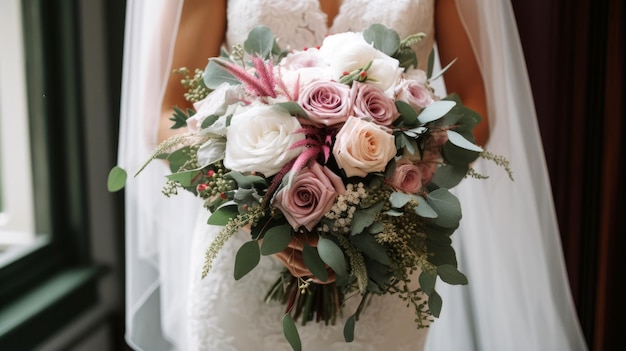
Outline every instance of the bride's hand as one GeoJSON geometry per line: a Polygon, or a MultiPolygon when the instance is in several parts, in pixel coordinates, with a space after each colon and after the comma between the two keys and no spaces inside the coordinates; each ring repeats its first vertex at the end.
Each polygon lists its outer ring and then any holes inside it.
{"type": "Polygon", "coordinates": [[[315,283],[322,284],[328,284],[335,281],[335,273],[331,268],[327,266],[328,278],[326,281],[322,281],[315,277],[311,271],[305,265],[302,257],[303,243],[305,243],[313,247],[316,247],[320,236],[313,234],[307,234],[297,233],[291,240],[287,248],[280,252],[275,254],[275,258],[276,256],[290,272],[295,277],[311,277],[315,283]]]}

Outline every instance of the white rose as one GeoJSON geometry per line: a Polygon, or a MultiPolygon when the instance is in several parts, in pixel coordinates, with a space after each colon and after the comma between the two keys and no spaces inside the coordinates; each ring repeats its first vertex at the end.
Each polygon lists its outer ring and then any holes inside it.
{"type": "Polygon", "coordinates": [[[399,67],[399,63],[397,59],[391,57],[376,49],[370,44],[365,41],[361,33],[347,32],[329,36],[325,38],[322,45],[319,50],[319,54],[330,67],[331,73],[335,79],[339,79],[345,72],[350,72],[364,67],[371,62],[371,66],[368,70],[368,79],[365,83],[375,85],[385,92],[388,96],[393,97],[396,82],[400,79],[403,69],[399,67]]]}
{"type": "Polygon", "coordinates": [[[279,172],[283,166],[301,153],[302,148],[289,149],[294,143],[305,138],[303,133],[295,132],[302,127],[297,119],[280,109],[268,105],[254,104],[246,108],[240,108],[232,118],[227,131],[227,139],[224,162],[225,167],[232,170],[242,172],[257,172],[269,177],[279,172]]]}
{"type": "Polygon", "coordinates": [[[395,157],[396,151],[394,138],[388,129],[371,122],[355,117],[349,117],[336,136],[335,143],[333,147],[333,154],[339,167],[344,170],[348,177],[356,176],[365,177],[368,173],[384,171],[388,162],[395,157]]]}
{"type": "MultiPolygon", "coordinates": [[[[202,123],[206,118],[213,115],[224,116],[228,114],[227,112],[232,110],[232,106],[242,99],[242,85],[231,85],[227,83],[222,83],[202,100],[194,103],[195,114],[187,120],[189,130],[196,133],[200,131],[202,123]]],[[[226,127],[225,118],[220,118],[207,130],[203,131],[210,133],[223,136],[226,134],[226,127]]]]}

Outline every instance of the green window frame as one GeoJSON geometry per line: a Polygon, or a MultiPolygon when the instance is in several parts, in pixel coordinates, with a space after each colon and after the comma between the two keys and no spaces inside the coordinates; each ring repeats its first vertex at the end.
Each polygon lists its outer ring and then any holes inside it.
{"type": "Polygon", "coordinates": [[[36,229],[38,233],[49,233],[49,239],[31,248],[29,252],[0,268],[0,350],[19,350],[32,349],[51,336],[98,302],[97,282],[106,272],[106,268],[93,262],[90,254],[88,200],[84,147],[82,106],[80,41],[79,32],[78,0],[22,0],[30,131],[32,146],[32,160],[36,229]]]}

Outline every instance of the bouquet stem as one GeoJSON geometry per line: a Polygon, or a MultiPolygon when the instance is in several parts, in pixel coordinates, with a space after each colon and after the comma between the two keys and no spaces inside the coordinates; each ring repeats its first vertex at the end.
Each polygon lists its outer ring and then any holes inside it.
{"type": "Polygon", "coordinates": [[[300,320],[302,325],[314,321],[318,323],[323,321],[327,325],[335,325],[338,314],[344,301],[344,295],[337,286],[336,283],[322,284],[306,281],[301,278],[292,276],[286,269],[271,287],[265,298],[265,302],[274,301],[279,301],[286,306],[286,313],[290,313],[294,321],[300,320]]]}

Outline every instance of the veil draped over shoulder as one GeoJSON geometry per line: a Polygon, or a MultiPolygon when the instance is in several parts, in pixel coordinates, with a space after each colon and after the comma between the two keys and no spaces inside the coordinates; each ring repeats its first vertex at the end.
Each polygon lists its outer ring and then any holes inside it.
{"type": "MultiPolygon", "coordinates": [[[[515,181],[510,181],[502,168],[480,161],[475,165],[478,171],[491,177],[488,181],[466,180],[455,190],[461,199],[464,213],[461,227],[454,237],[460,268],[469,278],[470,285],[465,287],[439,285],[445,307],[428,335],[427,349],[438,350],[586,350],[573,305],[563,259],[550,185],[523,56],[510,3],[504,0],[456,0],[479,60],[487,89],[491,127],[488,149],[509,159],[514,172],[515,181]]],[[[200,202],[187,193],[167,199],[160,193],[167,170],[165,163],[152,162],[138,178],[129,180],[126,189],[126,339],[133,348],[146,350],[187,349],[187,306],[191,238],[200,202]],[[177,221],[162,221],[164,213],[177,221]]],[[[164,87],[171,70],[171,57],[183,0],[130,0],[127,6],[119,157],[118,163],[131,174],[140,169],[156,145],[156,135],[164,87]]]]}

